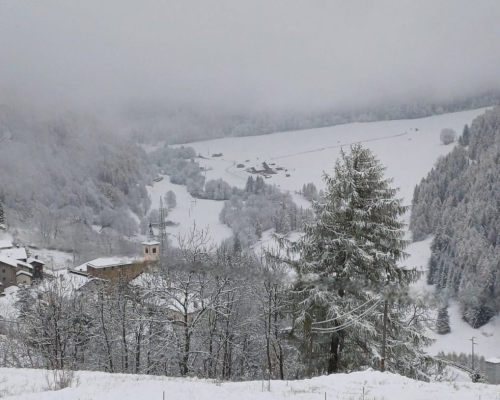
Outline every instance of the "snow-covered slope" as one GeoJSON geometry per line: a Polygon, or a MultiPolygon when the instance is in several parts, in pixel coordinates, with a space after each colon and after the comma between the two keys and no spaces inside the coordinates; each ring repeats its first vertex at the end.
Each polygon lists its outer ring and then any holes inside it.
{"type": "Polygon", "coordinates": [[[167,191],[172,190],[176,196],[177,205],[168,215],[167,220],[180,224],[177,226],[166,227],[174,246],[176,242],[175,237],[180,234],[182,236],[186,234],[192,229],[196,222],[196,229],[202,229],[209,228],[212,239],[217,243],[232,235],[232,230],[226,225],[219,222],[219,214],[223,206],[223,202],[210,200],[194,199],[188,192],[185,186],[172,184],[168,176],[164,176],[163,180],[159,182],[155,182],[153,186],[147,187],[152,203],[151,209],[159,209],[160,196],[164,198],[167,191]]]}
{"type": "Polygon", "coordinates": [[[269,400],[273,399],[320,400],[356,400],[360,399],[371,400],[402,400],[406,399],[417,400],[439,399],[444,400],[468,400],[472,399],[491,400],[498,398],[498,388],[492,385],[465,383],[427,383],[411,380],[394,374],[370,371],[333,375],[300,381],[260,381],[233,383],[228,382],[220,383],[205,380],[191,379],[179,379],[141,375],[132,375],[78,372],[72,387],[57,391],[46,391],[47,384],[46,377],[51,381],[52,375],[40,370],[17,369],[0,369],[0,393],[12,396],[8,398],[19,400],[43,400],[47,399],[74,400],[90,399],[95,400],[169,399],[176,400],[269,400]]]}
{"type": "Polygon", "coordinates": [[[187,144],[207,159],[198,159],[200,165],[212,170],[207,171],[206,180],[222,178],[232,185],[243,187],[249,175],[245,169],[253,166],[262,170],[262,162],[273,163],[288,170],[290,177],[286,177],[285,170],[267,179],[265,183],[275,183],[285,190],[295,191],[301,189],[304,183],[314,182],[318,187],[322,187],[322,172],[331,173],[341,148],[348,150],[349,144],[360,142],[374,151],[383,164],[387,166],[387,176],[394,177],[395,185],[401,188],[400,194],[410,203],[414,187],[430,170],[439,156],[447,154],[454,146],[441,144],[439,139],[440,131],[444,128],[452,128],[460,135],[465,124],[470,124],[474,118],[483,113],[485,108],[418,119],[374,122],[370,123],[355,123],[324,128],[271,134],[270,135],[234,138],[227,138],[198,142],[187,144]],[[217,158],[210,157],[215,153],[222,153],[223,157],[217,158]],[[245,168],[236,168],[239,163],[245,164],[245,168]]]}

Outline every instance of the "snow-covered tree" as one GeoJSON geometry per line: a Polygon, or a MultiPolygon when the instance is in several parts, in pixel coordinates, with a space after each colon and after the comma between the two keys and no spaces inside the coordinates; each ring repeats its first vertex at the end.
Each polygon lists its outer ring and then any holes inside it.
{"type": "Polygon", "coordinates": [[[439,309],[436,322],[436,332],[439,334],[446,334],[451,332],[449,316],[448,312],[447,307],[443,307],[439,309]]]}
{"type": "Polygon", "coordinates": [[[240,255],[242,250],[241,240],[240,239],[238,235],[236,235],[234,236],[233,247],[233,251],[235,255],[240,255]]]}
{"type": "Polygon", "coordinates": [[[377,366],[382,346],[381,323],[384,303],[387,304],[389,317],[386,363],[387,369],[410,376],[422,376],[418,367],[410,367],[412,360],[424,363],[421,347],[431,341],[424,336],[422,323],[407,324],[411,307],[396,299],[406,291],[410,283],[415,281],[418,276],[418,272],[399,267],[398,263],[406,257],[405,249],[408,243],[404,238],[404,224],[400,219],[407,209],[402,200],[396,197],[398,190],[391,187],[392,180],[384,178],[385,169],[371,152],[359,145],[354,145],[349,154],[342,151],[332,177],[324,173],[326,188],[323,202],[313,202],[314,220],[304,226],[305,233],[297,242],[290,242],[278,235],[277,240],[290,256],[287,260],[303,279],[296,289],[297,295],[297,323],[302,331],[303,349],[309,359],[318,350],[324,352],[324,364],[310,367],[309,371],[333,373],[366,365],[377,366]],[[412,346],[400,345],[411,337],[412,346]]]}
{"type": "Polygon", "coordinates": [[[461,146],[465,146],[464,147],[469,145],[470,137],[470,131],[468,126],[467,123],[464,127],[462,134],[459,138],[459,142],[461,146]]]}
{"type": "Polygon", "coordinates": [[[455,141],[456,139],[457,134],[456,133],[453,129],[447,128],[443,128],[440,134],[440,140],[446,145],[447,145],[455,141]]]}

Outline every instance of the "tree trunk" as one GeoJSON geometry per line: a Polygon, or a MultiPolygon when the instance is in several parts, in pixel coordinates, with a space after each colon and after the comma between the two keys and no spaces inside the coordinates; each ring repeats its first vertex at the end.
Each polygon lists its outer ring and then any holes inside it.
{"type": "Polygon", "coordinates": [[[339,355],[340,337],[338,333],[334,333],[332,336],[330,344],[330,353],[328,367],[328,374],[330,374],[337,373],[339,369],[339,355]]]}

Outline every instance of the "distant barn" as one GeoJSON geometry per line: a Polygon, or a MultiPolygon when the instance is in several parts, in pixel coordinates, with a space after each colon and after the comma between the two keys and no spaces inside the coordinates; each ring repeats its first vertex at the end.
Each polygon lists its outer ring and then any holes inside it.
{"type": "Polygon", "coordinates": [[[237,168],[245,168],[245,165],[240,163],[240,164],[237,165],[237,168]]]}

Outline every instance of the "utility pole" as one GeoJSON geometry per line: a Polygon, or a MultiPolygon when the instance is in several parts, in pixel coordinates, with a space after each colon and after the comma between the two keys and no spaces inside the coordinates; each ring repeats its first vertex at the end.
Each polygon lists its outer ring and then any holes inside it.
{"type": "Polygon", "coordinates": [[[475,362],[474,357],[474,346],[478,344],[473,341],[477,338],[473,337],[470,339],[469,340],[471,341],[472,345],[472,370],[474,370],[474,366],[475,362]]]}
{"type": "Polygon", "coordinates": [[[385,300],[384,305],[383,325],[383,329],[382,346],[381,353],[380,368],[381,372],[385,372],[385,367],[386,347],[387,331],[388,309],[388,300],[385,300]]]}

